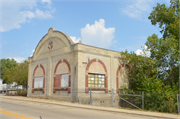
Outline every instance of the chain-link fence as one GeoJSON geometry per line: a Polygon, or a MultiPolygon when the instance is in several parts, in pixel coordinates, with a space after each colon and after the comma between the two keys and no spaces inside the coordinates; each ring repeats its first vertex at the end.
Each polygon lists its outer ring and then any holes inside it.
{"type": "MultiPolygon", "coordinates": [[[[77,89],[72,89],[71,92],[63,90],[57,90],[54,92],[48,97],[42,92],[44,91],[40,89],[38,90],[34,90],[34,91],[31,97],[41,98],[56,99],[54,100],[64,101],[68,102],[81,104],[88,105],[101,106],[106,107],[125,108],[136,109],[152,111],[164,112],[173,113],[180,113],[180,94],[162,93],[153,92],[135,91],[121,91],[118,93],[114,93],[116,92],[112,89],[109,93],[105,93],[105,91],[100,91],[93,89],[88,89],[88,91],[77,89]]],[[[19,95],[17,94],[23,95],[27,95],[27,90],[25,89],[19,89],[14,92],[14,95],[19,95]]],[[[12,91],[7,94],[12,95],[12,91]]]]}
{"type": "Polygon", "coordinates": [[[83,91],[85,90],[74,91],[74,93],[72,90],[72,95],[75,95],[71,97],[71,102],[75,102],[80,104],[91,105],[108,107],[123,108],[127,108],[145,110],[152,111],[165,112],[174,113],[178,113],[180,110],[180,96],[179,94],[161,93],[154,92],[134,91],[121,91],[118,93],[114,93],[114,90],[110,91],[112,92],[105,93],[105,91],[91,91],[91,89],[87,92],[83,91]]]}
{"type": "Polygon", "coordinates": [[[2,86],[0,92],[2,94],[10,95],[17,96],[27,96],[27,87],[17,86],[5,84],[5,85],[2,86]]]}
{"type": "Polygon", "coordinates": [[[178,109],[179,109],[178,105],[179,99],[178,100],[179,95],[178,94],[162,93],[153,92],[135,91],[120,91],[120,93],[118,93],[120,100],[119,106],[121,107],[128,108],[134,108],[146,110],[151,111],[165,112],[174,113],[178,113],[178,109]]]}
{"type": "Polygon", "coordinates": [[[85,90],[72,91],[71,94],[72,92],[72,101],[70,102],[74,103],[77,103],[87,105],[102,106],[108,107],[112,107],[112,93],[105,93],[105,91],[94,91],[90,89],[90,90],[85,92],[85,90]]]}
{"type": "Polygon", "coordinates": [[[144,92],[136,91],[120,91],[120,92],[115,94],[116,97],[119,97],[119,107],[125,108],[138,109],[144,109],[144,92]]]}
{"type": "Polygon", "coordinates": [[[147,92],[145,92],[144,98],[145,110],[149,110],[162,112],[177,113],[178,113],[177,102],[177,94],[163,93],[147,92]]]}

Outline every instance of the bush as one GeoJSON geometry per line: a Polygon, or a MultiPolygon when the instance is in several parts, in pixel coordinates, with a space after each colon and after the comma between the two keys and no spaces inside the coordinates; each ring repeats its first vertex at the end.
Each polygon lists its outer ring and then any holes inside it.
{"type": "Polygon", "coordinates": [[[18,89],[16,93],[14,94],[17,96],[27,96],[27,89],[18,89]]]}
{"type": "MultiPolygon", "coordinates": [[[[153,111],[163,112],[174,113],[178,113],[177,104],[177,94],[167,93],[150,92],[144,92],[144,110],[153,111]]],[[[142,96],[142,91],[134,91],[127,89],[123,89],[125,90],[121,91],[119,95],[124,99],[140,108],[142,108],[142,96]],[[130,95],[125,95],[127,94],[132,94],[130,95]],[[137,96],[140,95],[141,95],[141,96],[137,96]]],[[[120,106],[122,107],[136,109],[135,107],[122,100],[120,102],[120,106]]]]}

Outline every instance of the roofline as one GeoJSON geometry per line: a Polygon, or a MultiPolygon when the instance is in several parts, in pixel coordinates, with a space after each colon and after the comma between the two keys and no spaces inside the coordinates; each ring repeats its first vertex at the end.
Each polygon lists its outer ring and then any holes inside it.
{"type": "Polygon", "coordinates": [[[117,51],[104,48],[93,46],[81,43],[77,43],[73,45],[75,45],[78,44],[87,46],[97,48],[104,50],[113,51],[111,52],[122,53],[119,51],[117,51]]]}
{"type": "MultiPolygon", "coordinates": [[[[65,38],[66,37],[67,38],[70,45],[74,45],[75,44],[72,40],[66,33],[56,30],[51,32],[58,32],[63,34],[65,38]]],[[[34,54],[39,44],[44,38],[47,34],[48,36],[48,33],[46,33],[41,39],[36,46],[36,47],[33,53],[32,57],[34,57],[34,54]]],[[[51,29],[53,28],[48,28],[51,29]]]]}

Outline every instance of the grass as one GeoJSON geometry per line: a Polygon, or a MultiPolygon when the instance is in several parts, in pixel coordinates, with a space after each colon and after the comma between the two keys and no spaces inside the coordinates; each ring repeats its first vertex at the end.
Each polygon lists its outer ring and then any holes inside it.
{"type": "Polygon", "coordinates": [[[162,113],[169,114],[180,115],[178,113],[174,113],[162,112],[149,110],[136,109],[128,108],[119,107],[119,109],[124,109],[129,110],[138,111],[151,112],[162,113]]]}

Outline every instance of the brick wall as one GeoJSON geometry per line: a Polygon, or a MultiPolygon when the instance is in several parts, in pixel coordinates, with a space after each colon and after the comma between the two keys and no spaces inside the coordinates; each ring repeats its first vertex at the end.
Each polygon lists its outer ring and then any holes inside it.
{"type": "Polygon", "coordinates": [[[56,72],[56,74],[65,74],[69,73],[69,69],[66,63],[62,62],[64,63],[60,63],[57,67],[56,72]]]}
{"type": "Polygon", "coordinates": [[[93,73],[101,74],[105,74],[105,71],[102,65],[98,62],[94,62],[90,65],[89,70],[88,72],[93,73]]]}
{"type": "Polygon", "coordinates": [[[37,69],[35,71],[34,77],[39,77],[44,76],[43,71],[44,70],[40,67],[37,67],[37,69]]]}

